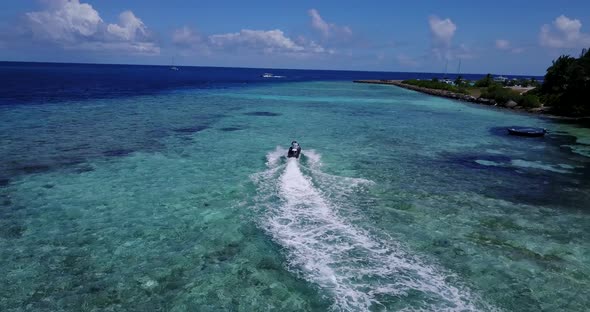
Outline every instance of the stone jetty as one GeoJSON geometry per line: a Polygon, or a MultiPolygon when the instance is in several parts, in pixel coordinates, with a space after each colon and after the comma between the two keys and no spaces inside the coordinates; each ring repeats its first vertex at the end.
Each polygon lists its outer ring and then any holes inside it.
{"type": "Polygon", "coordinates": [[[406,84],[401,81],[397,80],[355,80],[354,83],[359,83],[380,84],[393,85],[407,89],[416,91],[432,95],[463,101],[495,106],[497,104],[495,100],[483,98],[477,98],[473,96],[465,94],[451,92],[446,90],[433,89],[427,88],[406,84]]]}

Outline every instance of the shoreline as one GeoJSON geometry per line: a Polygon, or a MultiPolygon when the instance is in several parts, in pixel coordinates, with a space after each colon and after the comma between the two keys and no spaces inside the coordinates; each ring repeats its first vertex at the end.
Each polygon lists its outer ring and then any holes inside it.
{"type": "Polygon", "coordinates": [[[550,113],[547,108],[539,108],[527,109],[519,105],[513,106],[508,106],[505,104],[498,104],[494,99],[477,98],[471,95],[456,93],[450,91],[437,89],[433,89],[416,86],[402,83],[402,80],[353,80],[354,83],[376,84],[391,85],[435,96],[467,102],[498,108],[507,109],[512,111],[537,115],[549,118],[566,120],[581,121],[585,121],[590,119],[590,117],[572,117],[555,115],[550,113]]]}
{"type": "Polygon", "coordinates": [[[479,104],[484,104],[490,106],[506,108],[534,113],[542,113],[543,109],[527,109],[517,106],[510,107],[496,103],[496,101],[492,99],[478,98],[468,94],[457,93],[445,90],[427,88],[406,84],[399,80],[354,80],[353,83],[381,84],[388,85],[392,85],[411,90],[436,96],[468,102],[479,104]]]}

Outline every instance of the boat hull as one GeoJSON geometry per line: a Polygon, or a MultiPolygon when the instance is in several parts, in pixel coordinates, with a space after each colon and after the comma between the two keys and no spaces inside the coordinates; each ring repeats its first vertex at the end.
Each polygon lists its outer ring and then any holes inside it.
{"type": "Polygon", "coordinates": [[[512,135],[530,137],[539,137],[543,136],[547,133],[546,129],[542,128],[520,127],[512,127],[507,129],[509,134],[512,135]]]}
{"type": "Polygon", "coordinates": [[[290,158],[299,158],[299,157],[301,153],[301,149],[300,148],[298,149],[289,149],[288,154],[287,152],[287,157],[290,158]]]}

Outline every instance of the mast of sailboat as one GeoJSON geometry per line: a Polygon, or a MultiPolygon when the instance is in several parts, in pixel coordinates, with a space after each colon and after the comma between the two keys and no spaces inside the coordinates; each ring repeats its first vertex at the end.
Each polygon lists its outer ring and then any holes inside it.
{"type": "Polygon", "coordinates": [[[460,75],[461,71],[460,72],[461,68],[461,59],[459,59],[458,67],[457,71],[457,75],[460,75]]]}
{"type": "Polygon", "coordinates": [[[176,71],[178,70],[178,67],[175,66],[175,58],[173,55],[172,60],[172,67],[171,65],[170,69],[176,71]]]}
{"type": "Polygon", "coordinates": [[[445,68],[443,78],[446,79],[447,77],[448,61],[448,59],[446,59],[445,68]]]}

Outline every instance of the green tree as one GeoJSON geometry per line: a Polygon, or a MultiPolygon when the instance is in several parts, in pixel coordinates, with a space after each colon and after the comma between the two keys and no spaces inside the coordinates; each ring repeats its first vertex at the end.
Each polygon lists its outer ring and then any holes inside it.
{"type": "Polygon", "coordinates": [[[590,51],[584,49],[578,59],[568,55],[563,55],[556,59],[548,69],[541,87],[540,93],[545,104],[551,107],[554,112],[564,115],[586,115],[590,114],[590,104],[588,104],[590,97],[590,51]]]}
{"type": "Polygon", "coordinates": [[[526,108],[536,108],[541,106],[539,99],[536,95],[530,94],[527,93],[522,96],[521,97],[518,102],[520,103],[518,104],[526,108]]]}
{"type": "Polygon", "coordinates": [[[526,79],[522,78],[524,79],[519,79],[518,81],[518,85],[519,85],[523,87],[528,87],[530,83],[528,79],[526,79]]]}
{"type": "Polygon", "coordinates": [[[476,87],[488,87],[494,83],[492,77],[492,76],[489,72],[485,77],[477,81],[475,84],[476,87]]]}
{"type": "Polygon", "coordinates": [[[549,67],[545,76],[544,81],[542,88],[542,91],[549,94],[555,94],[555,95],[563,93],[567,89],[572,78],[571,76],[576,59],[568,55],[562,55],[557,59],[552,62],[552,66],[549,67]]]}

